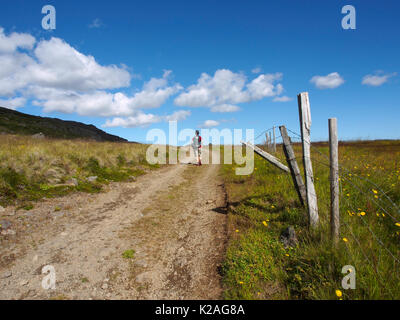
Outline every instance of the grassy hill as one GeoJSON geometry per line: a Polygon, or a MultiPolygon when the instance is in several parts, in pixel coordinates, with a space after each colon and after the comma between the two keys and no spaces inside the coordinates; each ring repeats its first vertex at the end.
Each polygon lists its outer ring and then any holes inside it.
{"type": "Polygon", "coordinates": [[[55,118],[42,117],[25,114],[20,112],[1,107],[0,108],[0,133],[31,135],[42,133],[47,137],[51,138],[74,139],[89,139],[97,141],[120,142],[126,142],[127,140],[117,136],[109,134],[99,129],[92,125],[87,125],[79,122],[71,121],[66,121],[55,118]]]}

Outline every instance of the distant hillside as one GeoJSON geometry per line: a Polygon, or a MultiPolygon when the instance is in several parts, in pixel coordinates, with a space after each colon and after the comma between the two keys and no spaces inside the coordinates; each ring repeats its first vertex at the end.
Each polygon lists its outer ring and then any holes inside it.
{"type": "Polygon", "coordinates": [[[48,137],[53,138],[76,139],[90,139],[98,141],[123,142],[126,142],[127,140],[117,136],[109,134],[99,129],[92,125],[87,125],[79,122],[71,121],[66,121],[55,118],[50,118],[30,115],[5,108],[0,107],[0,134],[2,132],[15,134],[32,135],[41,133],[48,137]]]}

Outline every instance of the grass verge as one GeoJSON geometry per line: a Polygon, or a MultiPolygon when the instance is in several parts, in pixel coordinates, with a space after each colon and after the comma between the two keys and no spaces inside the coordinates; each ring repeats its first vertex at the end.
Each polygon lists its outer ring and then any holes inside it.
{"type": "MultiPolygon", "coordinates": [[[[259,156],[255,156],[255,170],[250,176],[236,176],[235,165],[224,165],[221,170],[225,181],[229,205],[229,225],[230,241],[222,270],[226,299],[400,299],[398,260],[400,256],[400,213],[397,209],[400,205],[400,141],[366,141],[341,143],[339,148],[340,156],[339,162],[342,167],[340,174],[341,192],[340,204],[341,226],[340,241],[336,247],[332,245],[329,232],[329,208],[330,200],[329,187],[328,146],[323,143],[315,144],[312,153],[316,190],[318,197],[320,224],[318,230],[310,231],[307,226],[306,210],[301,206],[293,187],[291,177],[274,167],[259,156]],[[341,284],[343,279],[342,268],[347,265],[354,266],[356,271],[356,289],[343,289],[341,284]],[[280,240],[281,232],[289,226],[294,226],[299,242],[294,248],[285,248],[280,240]],[[382,191],[389,195],[390,201],[382,191]]],[[[301,166],[301,146],[294,144],[298,161],[301,166]]],[[[277,155],[285,163],[283,154],[279,151],[277,155]]]]}
{"type": "Polygon", "coordinates": [[[70,140],[46,139],[36,139],[28,136],[0,135],[0,205],[5,206],[15,204],[20,207],[31,206],[30,202],[46,197],[55,197],[65,195],[73,191],[93,192],[99,192],[103,185],[111,181],[129,181],[151,169],[158,168],[158,165],[149,165],[146,160],[146,154],[147,146],[139,144],[70,140]]]}

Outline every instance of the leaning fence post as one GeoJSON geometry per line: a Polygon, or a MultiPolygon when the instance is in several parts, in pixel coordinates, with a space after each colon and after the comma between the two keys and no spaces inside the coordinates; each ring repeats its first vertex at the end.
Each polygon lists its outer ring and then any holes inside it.
{"type": "Polygon", "coordinates": [[[241,141],[242,144],[252,149],[256,153],[274,165],[283,171],[287,172],[288,173],[290,172],[289,168],[280,162],[279,159],[265,151],[255,145],[254,145],[249,142],[247,142],[241,141]]]}
{"type": "Polygon", "coordinates": [[[311,148],[310,135],[311,119],[310,106],[309,101],[308,92],[303,92],[298,95],[298,99],[299,113],[301,132],[303,155],[303,159],[305,176],[306,190],[306,194],[308,209],[309,224],[313,227],[317,226],[319,218],[318,213],[317,196],[315,191],[313,173],[310,148],[311,148]]]}
{"type": "Polygon", "coordinates": [[[337,124],[337,119],[332,117],[329,121],[329,135],[330,157],[330,186],[331,202],[330,206],[331,214],[330,220],[331,224],[331,235],[334,243],[337,243],[339,239],[339,229],[340,225],[339,208],[339,178],[338,155],[338,147],[337,124]]]}
{"type": "Polygon", "coordinates": [[[298,194],[299,199],[302,205],[305,206],[307,202],[306,201],[306,189],[301,176],[300,170],[298,166],[294,152],[285,126],[279,126],[283,142],[283,148],[284,152],[291,174],[295,188],[298,194]]]}

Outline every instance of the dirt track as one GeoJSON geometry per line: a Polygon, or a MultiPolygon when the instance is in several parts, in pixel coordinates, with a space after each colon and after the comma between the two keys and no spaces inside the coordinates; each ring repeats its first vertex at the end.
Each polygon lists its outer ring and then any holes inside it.
{"type": "Polygon", "coordinates": [[[0,260],[0,299],[216,299],[220,298],[222,292],[218,267],[223,257],[226,241],[225,195],[218,174],[219,165],[204,165],[199,167],[188,164],[170,165],[145,175],[130,183],[115,183],[107,186],[105,192],[98,194],[77,193],[66,197],[45,200],[36,204],[34,209],[28,212],[10,207],[0,214],[0,220],[9,220],[17,235],[1,235],[0,260]],[[44,265],[53,265],[56,275],[56,289],[44,290],[41,284],[44,276],[41,272],[44,265]],[[121,257],[126,250],[134,250],[133,258],[121,257]]]}

